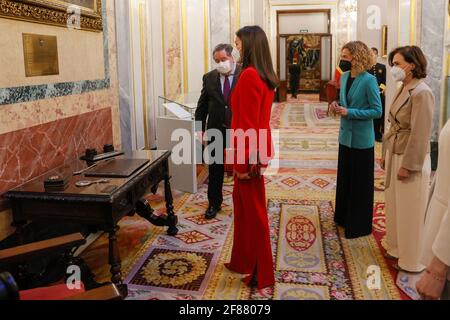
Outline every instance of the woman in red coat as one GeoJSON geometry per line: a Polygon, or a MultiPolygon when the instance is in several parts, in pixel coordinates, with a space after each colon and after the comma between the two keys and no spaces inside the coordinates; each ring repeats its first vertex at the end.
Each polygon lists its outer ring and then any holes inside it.
{"type": "Polygon", "coordinates": [[[257,26],[243,28],[236,33],[236,47],[240,51],[243,70],[231,98],[231,106],[233,114],[232,127],[232,136],[236,153],[233,166],[235,179],[233,196],[234,212],[234,241],[231,262],[225,266],[230,270],[241,274],[248,275],[243,281],[248,285],[253,285],[255,280],[259,289],[273,286],[275,282],[273,261],[270,238],[264,177],[259,173],[259,168],[267,165],[273,154],[270,126],[271,111],[276,87],[278,86],[278,79],[274,71],[267,37],[263,30],[257,26]]]}

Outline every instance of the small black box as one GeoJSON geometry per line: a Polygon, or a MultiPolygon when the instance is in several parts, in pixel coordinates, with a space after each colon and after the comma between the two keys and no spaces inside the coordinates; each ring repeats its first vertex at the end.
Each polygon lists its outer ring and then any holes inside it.
{"type": "Polygon", "coordinates": [[[55,175],[51,176],[44,181],[44,185],[45,191],[51,192],[54,191],[65,191],[69,183],[69,179],[67,176],[59,175],[55,175]]]}

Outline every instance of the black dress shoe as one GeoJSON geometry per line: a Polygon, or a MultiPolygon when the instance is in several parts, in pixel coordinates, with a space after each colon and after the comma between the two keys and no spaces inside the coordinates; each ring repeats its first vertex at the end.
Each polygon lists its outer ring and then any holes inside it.
{"type": "Polygon", "coordinates": [[[217,214],[221,211],[221,207],[211,207],[213,206],[209,207],[205,214],[205,219],[207,220],[211,220],[215,218],[216,218],[217,214]]]}

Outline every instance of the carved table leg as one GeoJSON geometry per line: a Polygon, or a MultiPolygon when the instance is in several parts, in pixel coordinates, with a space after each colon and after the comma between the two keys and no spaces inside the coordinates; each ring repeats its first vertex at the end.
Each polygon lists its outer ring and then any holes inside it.
{"type": "Polygon", "coordinates": [[[136,213],[141,217],[149,221],[152,225],[160,227],[169,227],[168,234],[172,236],[177,234],[178,230],[177,228],[177,232],[173,233],[175,231],[170,227],[176,227],[178,222],[177,218],[174,214],[170,215],[158,216],[154,214],[153,215],[154,211],[151,207],[149,202],[145,199],[140,199],[136,205],[136,213]]]}
{"type": "Polygon", "coordinates": [[[162,227],[168,226],[167,234],[171,236],[175,236],[178,232],[177,223],[178,225],[178,217],[174,214],[173,198],[171,190],[170,181],[170,177],[165,177],[164,182],[165,191],[166,210],[167,214],[163,216],[154,215],[154,211],[151,207],[150,203],[145,199],[140,199],[136,204],[136,213],[141,217],[145,219],[155,226],[162,227]]]}
{"type": "Polygon", "coordinates": [[[168,231],[167,230],[168,235],[173,236],[177,235],[179,230],[177,229],[178,219],[176,215],[175,215],[173,203],[173,198],[171,190],[170,180],[170,176],[166,176],[164,181],[165,197],[167,214],[168,226],[169,226],[168,231]]]}
{"type": "Polygon", "coordinates": [[[115,284],[122,284],[121,263],[121,261],[118,247],[117,238],[116,232],[120,229],[117,226],[115,227],[109,231],[109,263],[111,267],[110,271],[112,275],[111,281],[115,284]]]}

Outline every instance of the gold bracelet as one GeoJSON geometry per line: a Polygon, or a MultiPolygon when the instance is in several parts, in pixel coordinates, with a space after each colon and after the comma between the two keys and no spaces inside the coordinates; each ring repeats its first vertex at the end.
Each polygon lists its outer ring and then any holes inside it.
{"type": "Polygon", "coordinates": [[[428,274],[435,280],[439,282],[445,282],[447,280],[446,277],[442,277],[434,272],[431,271],[427,269],[426,271],[427,273],[428,274]]]}

